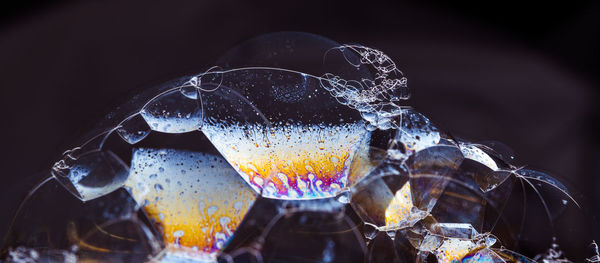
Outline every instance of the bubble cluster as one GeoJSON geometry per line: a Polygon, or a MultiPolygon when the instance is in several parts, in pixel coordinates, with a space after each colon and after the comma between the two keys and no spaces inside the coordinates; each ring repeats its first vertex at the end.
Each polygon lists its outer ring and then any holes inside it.
{"type": "Polygon", "coordinates": [[[104,126],[81,144],[66,151],[50,170],[46,179],[29,193],[16,214],[2,248],[2,257],[9,262],[57,261],[62,262],[104,261],[123,262],[525,262],[566,262],[568,255],[560,250],[556,219],[569,208],[577,209],[579,205],[564,184],[545,173],[515,163],[513,156],[493,144],[470,142],[442,130],[424,115],[408,105],[409,95],[406,78],[389,56],[378,50],[358,45],[340,45],[326,40],[321,47],[325,67],[319,75],[272,65],[289,60],[270,44],[284,43],[286,56],[296,55],[288,47],[307,35],[274,34],[264,44],[273,50],[270,56],[246,63],[253,66],[232,67],[234,60],[199,74],[178,79],[141,93],[111,117],[117,122],[104,126]],[[539,230],[527,223],[528,209],[546,216],[546,231],[552,246],[522,256],[521,246],[535,239],[526,232],[539,230]],[[537,208],[530,206],[532,198],[539,203],[537,208]],[[47,215],[47,207],[55,207],[53,213],[47,215]]]}
{"type": "Polygon", "coordinates": [[[402,105],[399,105],[400,101],[407,100],[410,96],[407,86],[407,79],[388,56],[382,52],[378,50],[358,45],[344,45],[333,48],[329,52],[340,52],[348,63],[356,68],[367,67],[373,70],[374,78],[349,79],[345,79],[339,76],[329,73],[324,74],[321,81],[322,86],[327,90],[342,104],[359,111],[364,119],[370,124],[369,129],[380,129],[384,130],[392,128],[399,128],[400,121],[396,118],[401,115],[402,105]]]}

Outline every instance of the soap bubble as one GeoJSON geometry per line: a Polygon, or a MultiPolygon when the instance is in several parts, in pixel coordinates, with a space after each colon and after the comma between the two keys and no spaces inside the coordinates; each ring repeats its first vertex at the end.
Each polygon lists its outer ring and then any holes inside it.
{"type": "Polygon", "coordinates": [[[144,91],[119,108],[81,143],[66,150],[51,168],[46,179],[29,193],[17,211],[2,249],[2,255],[8,261],[50,261],[203,262],[482,262],[533,262],[537,260],[563,263],[567,256],[559,247],[559,216],[580,207],[564,183],[543,172],[516,165],[512,152],[499,143],[474,142],[454,137],[411,106],[407,78],[392,59],[380,50],[355,44],[339,44],[319,36],[302,33],[275,33],[256,38],[235,47],[205,72],[180,78],[144,91]],[[549,245],[542,251],[521,250],[529,241],[549,245]],[[530,213],[543,213],[548,220],[531,222],[530,213]]]}

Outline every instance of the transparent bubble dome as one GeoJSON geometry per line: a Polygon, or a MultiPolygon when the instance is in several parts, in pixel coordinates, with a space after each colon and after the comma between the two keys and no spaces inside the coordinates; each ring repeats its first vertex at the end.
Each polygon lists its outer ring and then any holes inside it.
{"type": "Polygon", "coordinates": [[[16,214],[2,248],[2,257],[8,262],[85,262],[106,261],[129,262],[443,262],[562,262],[567,259],[560,249],[556,217],[579,206],[561,182],[542,172],[514,164],[514,157],[497,144],[474,143],[451,136],[410,106],[407,80],[390,57],[378,50],[358,45],[342,45],[318,36],[301,33],[278,33],[255,38],[234,48],[206,72],[181,78],[143,92],[111,114],[108,122],[79,145],[68,149],[50,170],[47,179],[31,191],[16,214]],[[547,215],[547,232],[531,237],[525,229],[527,209],[547,215]],[[547,250],[528,254],[520,250],[523,241],[549,243],[547,250]],[[537,198],[539,208],[530,208],[526,198],[537,198]],[[55,207],[52,214],[45,213],[47,207],[55,207]]]}

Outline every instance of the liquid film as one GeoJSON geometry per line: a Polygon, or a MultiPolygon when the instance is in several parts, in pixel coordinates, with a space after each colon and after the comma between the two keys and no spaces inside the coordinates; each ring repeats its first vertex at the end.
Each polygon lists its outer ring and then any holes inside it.
{"type": "Polygon", "coordinates": [[[136,149],[133,154],[132,167],[126,186],[130,188],[137,202],[144,205],[144,209],[160,231],[171,252],[186,255],[193,255],[198,258],[214,259],[218,250],[223,247],[238,226],[256,198],[254,191],[243,181],[232,167],[222,157],[209,154],[167,149],[136,149]]]}
{"type": "Polygon", "coordinates": [[[355,154],[361,143],[365,143],[366,131],[362,122],[337,126],[313,125],[291,125],[269,129],[256,126],[249,131],[237,126],[205,126],[202,130],[215,146],[250,185],[265,197],[281,199],[307,199],[329,197],[335,196],[341,189],[347,186],[349,167],[355,154]]]}

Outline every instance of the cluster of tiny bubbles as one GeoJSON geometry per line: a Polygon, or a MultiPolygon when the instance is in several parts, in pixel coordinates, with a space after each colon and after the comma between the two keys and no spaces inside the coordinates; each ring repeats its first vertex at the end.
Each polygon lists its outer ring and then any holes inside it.
{"type": "Polygon", "coordinates": [[[328,73],[322,76],[321,81],[322,87],[329,91],[337,100],[338,102],[351,108],[359,111],[364,119],[369,123],[368,128],[370,130],[380,129],[383,130],[399,128],[400,123],[399,118],[402,112],[402,106],[398,102],[409,99],[410,95],[408,91],[407,80],[389,57],[381,51],[374,49],[358,45],[343,45],[332,50],[341,52],[348,63],[355,67],[367,66],[375,70],[373,79],[350,80],[344,79],[339,76],[328,73]],[[348,51],[358,55],[360,59],[356,60],[354,56],[348,55],[348,51]]]}

